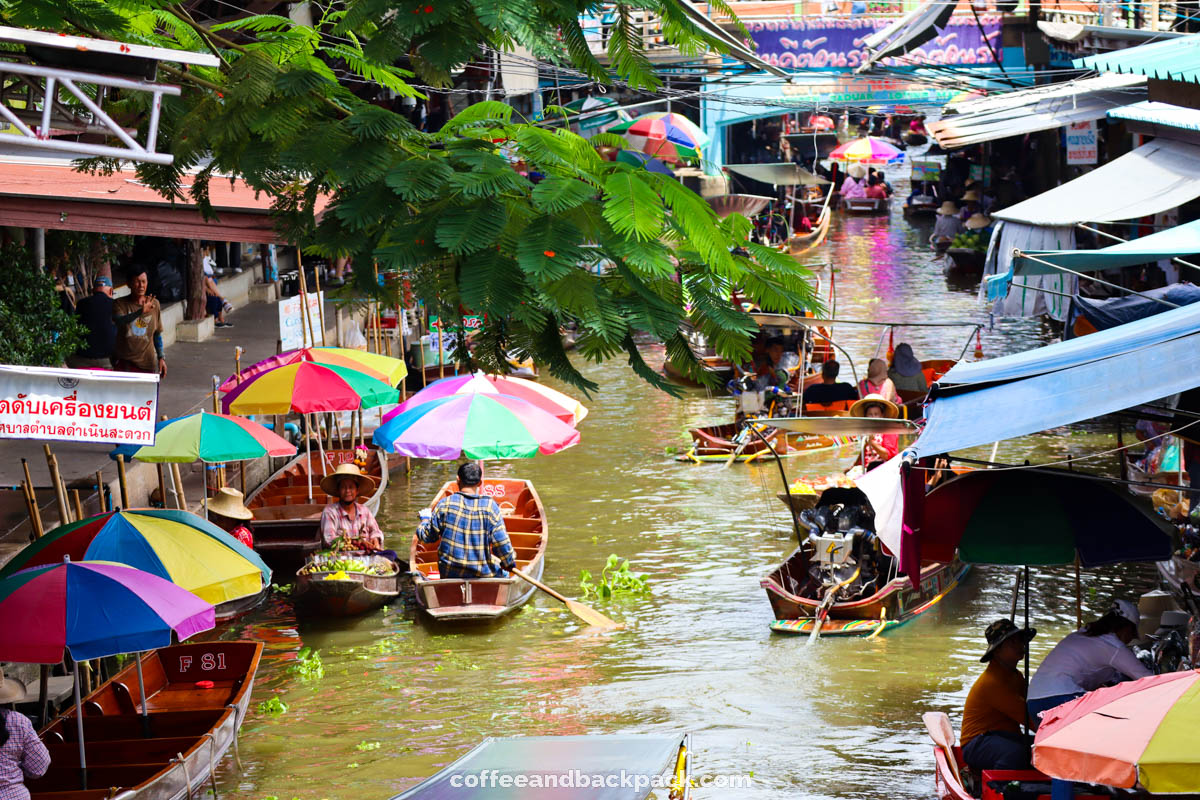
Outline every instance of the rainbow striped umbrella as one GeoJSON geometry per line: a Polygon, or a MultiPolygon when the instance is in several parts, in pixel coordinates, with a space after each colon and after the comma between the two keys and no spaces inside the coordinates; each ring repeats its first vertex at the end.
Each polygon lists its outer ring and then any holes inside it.
{"type": "Polygon", "coordinates": [[[475,393],[512,396],[524,400],[553,415],[568,425],[576,426],[587,414],[588,409],[572,397],[533,381],[514,377],[491,375],[478,371],[472,374],[448,377],[433,382],[403,403],[383,416],[384,422],[402,414],[415,407],[442,397],[475,393]]]}
{"type": "Polygon", "coordinates": [[[347,348],[331,347],[307,347],[288,351],[265,359],[243,369],[225,380],[218,389],[222,392],[230,392],[239,384],[262,373],[280,366],[302,362],[310,362],[353,369],[392,386],[397,386],[407,375],[407,368],[403,360],[379,354],[347,348]]]}
{"type": "Polygon", "coordinates": [[[411,408],[387,421],[374,431],[373,442],[385,450],[412,457],[438,460],[527,458],[540,454],[551,454],[578,443],[581,435],[573,427],[527,401],[508,395],[473,392],[438,398],[411,408]]]}
{"type": "Polygon", "coordinates": [[[21,550],[0,572],[0,580],[29,567],[61,564],[65,555],[74,562],[86,560],[120,563],[165,579],[215,605],[257,594],[270,585],[271,571],[256,552],[216,526],[189,512],[178,510],[140,509],[105,513],[55,528],[21,550]]]}
{"type": "Polygon", "coordinates": [[[148,462],[166,462],[189,463],[196,461],[215,463],[248,460],[266,456],[290,456],[296,453],[297,447],[261,425],[246,418],[201,411],[193,414],[156,423],[155,445],[123,445],[114,449],[111,454],[114,458],[118,454],[148,462]]]}
{"type": "Polygon", "coordinates": [[[902,151],[884,141],[867,136],[840,145],[831,152],[828,158],[835,161],[844,161],[868,164],[884,164],[901,159],[903,155],[902,151]]]}
{"type": "Polygon", "coordinates": [[[684,116],[676,113],[654,112],[610,128],[609,132],[623,134],[633,148],[664,161],[676,161],[701,158],[701,148],[705,147],[712,141],[702,130],[684,116]]]}
{"type": "Polygon", "coordinates": [[[1096,690],[1044,713],[1033,746],[1033,763],[1035,768],[1055,778],[1129,788],[1136,786],[1152,794],[1200,794],[1200,749],[1196,745],[1197,716],[1200,712],[1200,671],[1185,671],[1157,675],[1096,690]]]}
{"type": "Polygon", "coordinates": [[[397,403],[400,395],[394,387],[361,372],[347,367],[302,361],[269,368],[239,382],[222,399],[223,410],[228,414],[276,414],[345,411],[397,403]]]}

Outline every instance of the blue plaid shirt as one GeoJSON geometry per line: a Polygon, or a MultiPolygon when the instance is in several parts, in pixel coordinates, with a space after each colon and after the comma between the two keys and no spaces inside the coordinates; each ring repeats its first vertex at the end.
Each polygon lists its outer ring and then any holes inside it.
{"type": "Polygon", "coordinates": [[[431,543],[439,541],[439,575],[443,578],[469,578],[503,576],[516,566],[515,554],[507,534],[500,508],[492,498],[456,492],[439,502],[433,510],[430,519],[421,521],[416,535],[422,542],[431,543]]]}

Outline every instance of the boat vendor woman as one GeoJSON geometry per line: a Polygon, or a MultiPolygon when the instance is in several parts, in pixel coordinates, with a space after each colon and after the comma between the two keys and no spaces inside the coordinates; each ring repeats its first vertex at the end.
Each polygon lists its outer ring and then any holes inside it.
{"type": "Polygon", "coordinates": [[[888,367],[885,360],[878,358],[872,358],[868,364],[867,377],[859,382],[858,389],[861,398],[874,394],[879,395],[894,403],[899,401],[894,384],[888,376],[888,367]]]}
{"type": "Polygon", "coordinates": [[[921,363],[914,355],[911,345],[902,343],[895,347],[891,366],[888,375],[897,391],[923,392],[927,391],[928,387],[921,363]]]}
{"type": "Polygon", "coordinates": [[[1135,605],[1127,600],[1116,600],[1106,614],[1078,631],[1069,634],[1052,649],[1039,666],[1030,683],[1028,705],[1030,717],[1036,720],[1042,712],[1067,702],[1087,692],[1115,682],[1142,678],[1153,674],[1133,654],[1127,646],[1136,636],[1140,615],[1135,605]]]}
{"type": "Polygon", "coordinates": [[[943,202],[937,211],[938,216],[932,233],[930,237],[930,243],[936,243],[940,241],[951,242],[964,228],[964,224],[958,215],[959,209],[953,201],[948,200],[943,202]]]}
{"type": "MultiPolygon", "coordinates": [[[[899,452],[899,434],[876,434],[864,439],[863,466],[867,470],[880,463],[890,460],[899,452]]],[[[870,394],[852,404],[848,414],[853,417],[882,418],[896,419],[900,413],[897,405],[878,394],[870,394]]]]}
{"type": "Polygon", "coordinates": [[[214,497],[205,500],[209,521],[230,534],[240,542],[249,547],[253,547],[253,535],[251,530],[245,523],[253,519],[253,512],[245,508],[243,492],[223,486],[214,497]]]}
{"type": "Polygon", "coordinates": [[[1029,769],[1031,765],[1031,743],[1022,730],[1022,725],[1030,724],[1026,708],[1026,683],[1017,666],[1025,654],[1028,643],[1037,633],[1031,628],[1019,629],[1010,619],[1000,619],[989,625],[984,634],[989,646],[980,660],[988,665],[973,685],[965,702],[960,736],[964,761],[974,770],[1014,770],[1029,769]]]}
{"type": "MultiPolygon", "coordinates": [[[[4,800],[29,800],[30,794],[24,784],[26,780],[36,779],[44,775],[50,764],[50,758],[47,748],[38,737],[27,717],[15,711],[0,708],[0,797],[4,800]]],[[[26,697],[26,689],[21,682],[5,678],[0,670],[0,706],[23,701],[26,697]]]]}
{"type": "Polygon", "coordinates": [[[438,572],[441,578],[472,578],[503,577],[516,566],[515,552],[508,537],[499,505],[492,498],[478,494],[482,479],[482,468],[477,462],[466,462],[457,470],[458,490],[440,501],[432,510],[422,509],[419,513],[421,520],[415,536],[424,543],[439,542],[438,572]]]}
{"type": "Polygon", "coordinates": [[[867,172],[866,168],[861,164],[853,164],[847,170],[847,177],[843,183],[840,192],[844,199],[857,198],[862,198],[866,197],[866,183],[867,172]]]}
{"type": "Polygon", "coordinates": [[[321,532],[324,545],[329,548],[340,538],[347,542],[350,548],[356,550],[379,551],[383,549],[383,535],[372,512],[359,501],[363,497],[369,497],[375,490],[375,481],[352,463],[344,463],[320,482],[320,489],[335,499],[326,505],[321,515],[321,532]]]}

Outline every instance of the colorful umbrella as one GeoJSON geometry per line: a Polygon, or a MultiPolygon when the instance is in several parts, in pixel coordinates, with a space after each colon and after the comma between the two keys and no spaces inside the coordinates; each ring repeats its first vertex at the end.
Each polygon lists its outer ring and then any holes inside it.
{"type": "Polygon", "coordinates": [[[1128,788],[1137,786],[1152,794],[1200,794],[1200,749],[1196,745],[1195,733],[1200,707],[1200,671],[1185,671],[1152,676],[1094,691],[1044,713],[1034,744],[1033,761],[1035,768],[1054,778],[1128,788]]]}
{"type": "MultiPolygon", "coordinates": [[[[68,651],[74,662],[74,696],[82,789],[87,789],[86,754],[77,662],[86,660],[168,646],[174,634],[181,641],[215,626],[214,606],[170,582],[148,573],[120,564],[66,561],[56,564],[30,568],[0,580],[0,661],[49,664],[59,663],[68,651]]],[[[136,660],[144,725],[148,726],[140,657],[136,660]]]]}
{"type": "Polygon", "coordinates": [[[343,411],[374,407],[398,402],[399,394],[396,388],[352,368],[302,361],[269,368],[239,382],[223,397],[222,406],[226,414],[277,414],[343,411]]]}
{"type": "Polygon", "coordinates": [[[222,392],[230,392],[241,383],[262,373],[280,366],[302,362],[309,362],[349,368],[396,387],[407,375],[407,367],[402,360],[378,354],[346,348],[330,347],[309,347],[287,351],[265,359],[243,369],[225,380],[218,389],[222,392]]]}
{"type": "Polygon", "coordinates": [[[88,560],[121,563],[169,581],[214,605],[258,594],[270,583],[271,571],[255,552],[218,527],[189,512],[176,510],[139,509],[105,513],[54,529],[27,546],[0,570],[0,579],[6,578],[25,568],[61,564],[65,555],[73,562],[88,560]]]}
{"type": "Polygon", "coordinates": [[[114,449],[110,455],[115,458],[118,454],[148,462],[167,462],[190,463],[196,461],[219,463],[254,459],[264,456],[293,456],[297,450],[296,446],[259,424],[245,418],[201,411],[197,413],[157,423],[155,445],[123,445],[114,449]]]}
{"type": "Polygon", "coordinates": [[[589,410],[580,403],[567,395],[533,381],[513,377],[488,375],[480,371],[473,374],[449,377],[435,381],[383,416],[385,422],[417,406],[442,397],[475,393],[494,395],[502,394],[522,399],[555,416],[566,424],[576,426],[587,414],[589,410]]]}
{"type": "Polygon", "coordinates": [[[649,171],[674,177],[674,171],[665,163],[659,159],[635,150],[623,149],[618,152],[615,161],[643,167],[649,171]]]}
{"type": "Polygon", "coordinates": [[[619,106],[619,102],[611,97],[602,97],[590,96],[571,101],[562,106],[581,115],[588,114],[589,116],[579,119],[571,118],[572,123],[577,124],[581,131],[591,131],[603,128],[614,123],[628,120],[629,116],[626,112],[615,107],[619,106]],[[595,113],[607,108],[614,108],[610,113],[595,113]]]}
{"type": "Polygon", "coordinates": [[[981,470],[962,475],[937,487],[924,499],[919,534],[920,558],[935,561],[952,561],[956,548],[963,562],[1017,565],[1057,565],[1074,563],[1077,554],[1085,568],[1129,561],[1153,561],[1171,558],[1174,529],[1163,518],[1136,504],[1131,497],[1100,482],[1082,477],[1021,471],[981,470]]]}
{"type": "Polygon", "coordinates": [[[836,125],[833,119],[826,115],[815,114],[811,116],[808,121],[807,126],[816,130],[831,130],[835,129],[836,125]]]}
{"type": "Polygon", "coordinates": [[[870,164],[886,164],[904,157],[902,151],[884,141],[867,136],[840,145],[832,151],[828,157],[831,160],[870,164]]]}
{"type": "Polygon", "coordinates": [[[438,398],[411,408],[381,425],[374,433],[373,442],[385,450],[412,457],[451,460],[463,457],[474,459],[524,458],[553,453],[578,443],[581,435],[574,428],[525,400],[502,394],[487,394],[475,392],[438,398]]]}
{"type": "Polygon", "coordinates": [[[684,116],[674,113],[655,112],[643,115],[629,122],[614,126],[608,131],[624,135],[633,148],[665,161],[676,161],[701,158],[701,149],[709,144],[711,138],[684,116]]]}

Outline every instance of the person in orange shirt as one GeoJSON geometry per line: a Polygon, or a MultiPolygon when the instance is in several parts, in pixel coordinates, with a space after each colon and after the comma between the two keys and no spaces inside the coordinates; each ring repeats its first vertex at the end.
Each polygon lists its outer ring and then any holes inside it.
{"type": "Polygon", "coordinates": [[[963,756],[968,766],[975,770],[1022,770],[1031,768],[1031,743],[1021,726],[1036,728],[1036,722],[1029,719],[1026,706],[1027,684],[1017,666],[1024,656],[1028,643],[1037,633],[1031,628],[1019,629],[1010,619],[1000,619],[987,627],[985,635],[989,646],[980,660],[988,665],[971,688],[964,706],[961,739],[963,756]]]}

